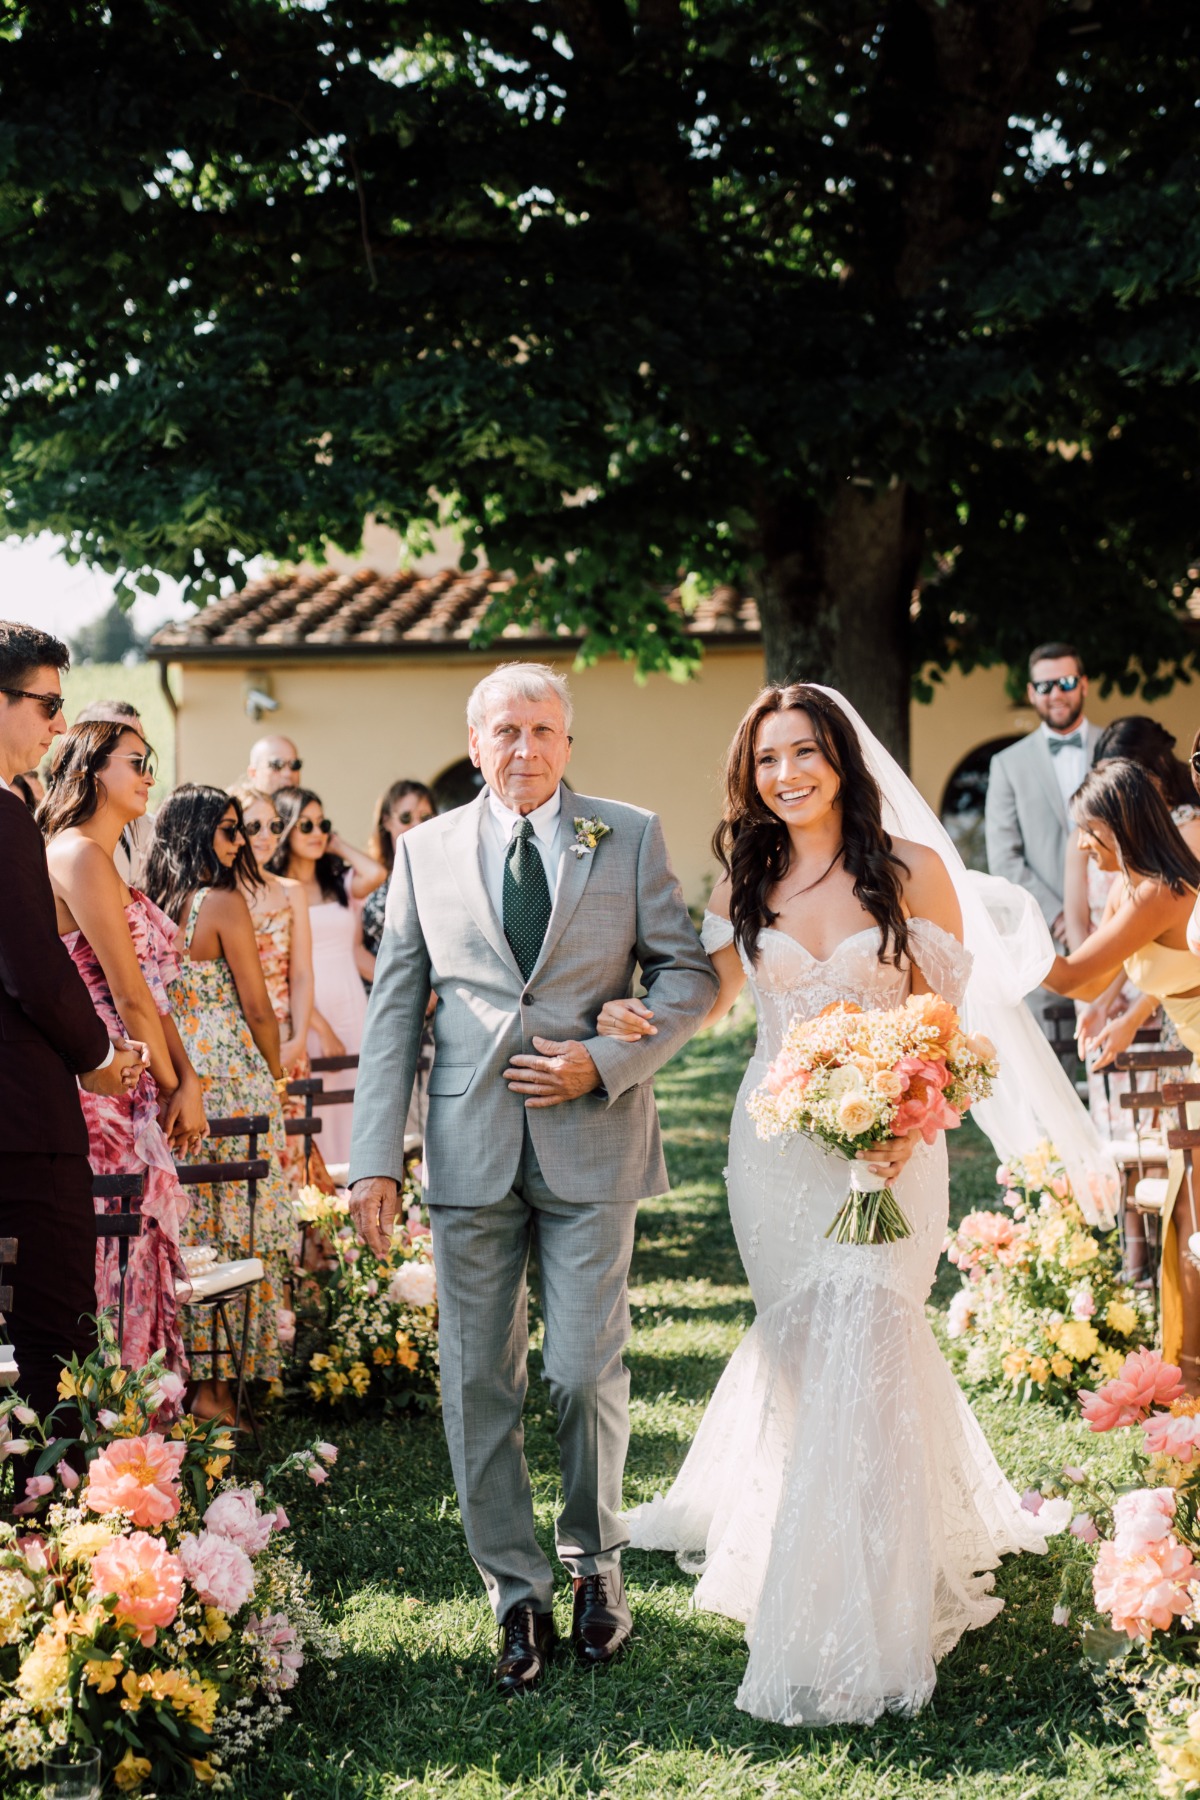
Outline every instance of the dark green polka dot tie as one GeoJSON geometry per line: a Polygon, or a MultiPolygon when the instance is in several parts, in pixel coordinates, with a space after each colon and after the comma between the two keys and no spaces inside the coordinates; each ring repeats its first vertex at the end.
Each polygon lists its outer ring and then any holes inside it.
{"type": "Polygon", "coordinates": [[[528,979],[540,953],[551,914],[551,898],[542,858],[534,842],[533,828],[528,819],[521,819],[515,828],[506,855],[503,882],[503,921],[505,933],[523,976],[528,979]]]}

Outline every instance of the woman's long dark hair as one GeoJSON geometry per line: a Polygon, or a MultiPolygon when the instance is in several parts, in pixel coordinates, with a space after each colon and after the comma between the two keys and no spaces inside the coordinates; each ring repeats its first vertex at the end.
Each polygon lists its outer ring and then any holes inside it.
{"type": "Polygon", "coordinates": [[[766,896],[786,877],[791,857],[789,830],[760,797],[756,780],[755,744],[762,722],[776,713],[799,709],[809,716],[815,741],[839,778],[844,864],[854,879],[854,895],[882,930],[881,959],[896,960],[908,953],[908,931],[903,906],[903,876],[908,873],[882,823],[882,795],[866,764],[856,735],[838,704],[817,688],[799,683],[764,688],[741,720],[728,751],[724,775],[725,801],[723,816],[713,839],[713,851],[731,880],[730,912],[736,940],[753,956],[760,931],[773,925],[778,915],[770,909],[766,896]]]}
{"type": "Polygon", "coordinates": [[[394,868],[395,856],[395,840],[385,821],[392,808],[409,793],[425,801],[436,815],[437,805],[431,790],[426,784],[413,779],[401,778],[390,785],[380,797],[375,810],[372,833],[367,842],[368,853],[385,867],[390,876],[394,868]]]}
{"type": "Polygon", "coordinates": [[[1127,759],[1096,762],[1070,801],[1074,824],[1086,831],[1090,822],[1104,824],[1113,834],[1121,867],[1126,875],[1146,877],[1159,881],[1177,896],[1200,886],[1200,863],[1175,824],[1156,784],[1144,767],[1127,759]]]}
{"type": "Polygon", "coordinates": [[[1096,746],[1096,761],[1129,760],[1139,765],[1156,780],[1169,809],[1193,802],[1195,798],[1189,767],[1175,755],[1176,738],[1158,721],[1146,715],[1130,715],[1111,722],[1101,733],[1096,746]]]}
{"type": "Polygon", "coordinates": [[[141,733],[126,720],[77,723],[58,739],[53,749],[45,796],[37,810],[37,820],[48,841],[70,827],[81,825],[94,816],[105,795],[102,770],[124,735],[128,733],[150,749],[141,733]]]}
{"type": "MultiPolygon", "coordinates": [[[[313,803],[324,813],[323,803],[314,791],[300,787],[278,789],[272,797],[278,814],[284,825],[284,831],[267,866],[272,873],[287,877],[289,861],[289,839],[306,806],[313,803]]],[[[316,878],[325,900],[335,900],[343,906],[349,905],[344,883],[348,866],[342,858],[326,850],[315,866],[316,878]]]]}
{"type": "Polygon", "coordinates": [[[244,839],[231,866],[223,867],[214,850],[215,829],[232,807],[239,827],[245,829],[241,806],[236,798],[216,787],[187,783],[177,787],[154,816],[154,832],[142,886],[150,899],[181,924],[183,908],[189,897],[201,888],[254,890],[263,883],[249,845],[244,839]]]}

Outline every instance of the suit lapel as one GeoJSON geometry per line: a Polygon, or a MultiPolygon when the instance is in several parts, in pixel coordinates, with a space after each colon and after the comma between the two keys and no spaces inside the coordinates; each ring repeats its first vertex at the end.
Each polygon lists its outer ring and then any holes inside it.
{"type": "Polygon", "coordinates": [[[1050,752],[1046,735],[1039,726],[1032,735],[1035,741],[1033,748],[1039,775],[1051,799],[1057,815],[1065,829],[1069,824],[1065,803],[1054,768],[1054,760],[1050,752]]]}
{"type": "Polygon", "coordinates": [[[485,826],[489,789],[485,786],[476,802],[459,810],[453,828],[443,837],[443,850],[452,874],[467,907],[484,937],[518,982],[524,985],[520,970],[491,902],[483,875],[481,852],[481,833],[485,826]]]}
{"type": "Polygon", "coordinates": [[[540,954],[530,977],[532,982],[543,968],[553,952],[576,909],[587,884],[596,853],[576,855],[572,847],[574,843],[574,817],[589,815],[595,804],[582,795],[569,793],[563,788],[559,828],[560,866],[553,907],[540,954]]]}

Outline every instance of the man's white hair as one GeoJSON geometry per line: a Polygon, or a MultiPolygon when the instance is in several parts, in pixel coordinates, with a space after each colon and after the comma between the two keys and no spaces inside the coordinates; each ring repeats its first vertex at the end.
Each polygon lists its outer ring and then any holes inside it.
{"type": "Polygon", "coordinates": [[[515,699],[536,702],[552,694],[561,707],[568,733],[573,720],[573,704],[567,680],[548,665],[531,662],[513,662],[501,665],[480,680],[472,691],[467,704],[467,723],[477,732],[482,730],[493,711],[506,702],[515,699]]]}

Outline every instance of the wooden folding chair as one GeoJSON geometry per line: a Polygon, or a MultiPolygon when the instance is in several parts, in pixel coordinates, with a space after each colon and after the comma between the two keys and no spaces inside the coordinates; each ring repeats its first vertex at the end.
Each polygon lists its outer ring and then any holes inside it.
{"type": "Polygon", "coordinates": [[[236,1374],[235,1431],[240,1427],[243,1407],[259,1450],[263,1449],[260,1430],[246,1389],[245,1368],[249,1332],[251,1291],[263,1280],[264,1265],[254,1254],[255,1213],[258,1183],[268,1178],[271,1169],[268,1160],[258,1156],[258,1139],[269,1134],[270,1122],[266,1115],[208,1119],[207,1139],[247,1138],[248,1157],[233,1161],[204,1161],[176,1165],[179,1178],[186,1187],[246,1185],[249,1214],[249,1255],[244,1258],[214,1265],[195,1274],[188,1290],[179,1289],[180,1304],[211,1309],[211,1352],[212,1380],[219,1380],[220,1346],[218,1324],[224,1332],[229,1360],[236,1374]],[[244,1298],[240,1344],[230,1324],[227,1307],[240,1294],[244,1298]]]}
{"type": "Polygon", "coordinates": [[[0,1389],[13,1386],[17,1378],[18,1368],[13,1347],[5,1341],[5,1313],[13,1307],[13,1286],[5,1276],[16,1265],[18,1257],[18,1239],[10,1236],[0,1236],[0,1389]]]}
{"type": "Polygon", "coordinates": [[[93,1175],[92,1188],[93,1201],[120,1198],[120,1210],[116,1213],[101,1209],[97,1211],[96,1232],[98,1240],[116,1239],[119,1278],[118,1293],[118,1323],[117,1330],[119,1358],[123,1358],[123,1339],[125,1318],[126,1286],[131,1240],[141,1234],[142,1222],[140,1214],[133,1211],[133,1202],[142,1198],[144,1190],[144,1175],[140,1173],[119,1173],[104,1175],[93,1175]]]}
{"type": "Polygon", "coordinates": [[[305,1138],[304,1169],[306,1184],[311,1178],[311,1156],[313,1139],[322,1131],[322,1121],[314,1117],[314,1101],[323,1091],[324,1086],[323,1079],[319,1076],[299,1078],[288,1082],[287,1091],[288,1097],[303,1098],[305,1109],[302,1117],[285,1117],[285,1134],[290,1137],[301,1137],[305,1138]]]}
{"type": "Polygon", "coordinates": [[[1168,1189],[1167,1166],[1168,1143],[1161,1121],[1169,1103],[1165,1097],[1172,1075],[1190,1066],[1192,1058],[1186,1050],[1144,1048],[1125,1051],[1113,1059],[1116,1070],[1129,1075],[1130,1090],[1118,1097],[1121,1111],[1130,1115],[1133,1131],[1132,1139],[1116,1141],[1110,1146],[1122,1176],[1122,1196],[1119,1216],[1123,1256],[1127,1257],[1130,1240],[1140,1237],[1146,1251],[1146,1277],[1156,1310],[1162,1244],[1161,1219],[1168,1189]],[[1138,1220],[1138,1232],[1130,1232],[1130,1218],[1138,1220]],[[1146,1120],[1161,1122],[1147,1127],[1146,1120]]]}
{"type": "MultiPolygon", "coordinates": [[[[1068,1001],[1048,1004],[1043,1011],[1043,1017],[1048,1027],[1048,1039],[1055,1054],[1072,1083],[1078,1088],[1080,1084],[1080,1060],[1076,1038],[1076,1027],[1077,1017],[1074,1004],[1068,1001]]],[[[1086,1075],[1083,1082],[1083,1088],[1086,1093],[1086,1075]]]]}

